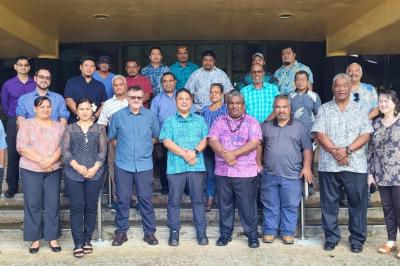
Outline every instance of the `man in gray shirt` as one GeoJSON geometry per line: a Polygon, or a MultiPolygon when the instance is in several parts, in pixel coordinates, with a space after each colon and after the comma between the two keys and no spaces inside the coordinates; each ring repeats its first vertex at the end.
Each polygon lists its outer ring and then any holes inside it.
{"type": "Polygon", "coordinates": [[[361,253],[367,236],[367,228],[366,221],[368,197],[366,144],[370,138],[370,134],[373,130],[367,114],[356,102],[350,100],[351,88],[351,80],[348,75],[341,73],[334,76],[332,90],[334,95],[334,99],[322,105],[319,110],[312,130],[320,146],[319,163],[318,169],[319,175],[321,198],[322,220],[325,238],[324,250],[329,251],[333,250],[340,240],[340,233],[338,225],[338,220],[340,189],[343,186],[348,198],[349,208],[349,227],[350,235],[349,240],[352,252],[361,253]]]}
{"type": "Polygon", "coordinates": [[[297,225],[298,209],[301,200],[303,177],[311,184],[313,177],[311,169],[312,157],[312,147],[309,133],[305,126],[299,121],[291,117],[291,110],[288,96],[279,95],[275,97],[273,110],[276,117],[274,120],[265,122],[262,125],[264,161],[264,168],[262,172],[261,187],[261,201],[263,205],[263,213],[264,217],[263,228],[263,242],[268,243],[273,243],[279,226],[282,238],[284,244],[294,244],[293,236],[297,225]]]}

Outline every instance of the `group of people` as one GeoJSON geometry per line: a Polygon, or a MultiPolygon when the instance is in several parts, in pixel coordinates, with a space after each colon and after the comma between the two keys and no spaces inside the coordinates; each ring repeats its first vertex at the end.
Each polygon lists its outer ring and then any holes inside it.
{"type": "Polygon", "coordinates": [[[7,146],[4,140],[4,129],[0,126],[0,159],[3,166],[5,147],[8,152],[7,197],[11,199],[18,189],[18,176],[21,176],[24,194],[24,240],[32,242],[29,252],[37,254],[42,237],[47,241],[54,252],[62,250],[56,239],[60,236],[60,184],[62,161],[66,188],[69,199],[71,228],[75,247],[73,253],[76,258],[94,251],[91,242],[96,220],[96,205],[108,171],[113,184],[111,193],[116,208],[115,223],[117,227],[112,245],[119,246],[128,240],[129,214],[134,186],[137,196],[137,207],[142,218],[144,241],[150,245],[157,245],[155,215],[152,203],[153,187],[153,163],[158,165],[163,194],[168,194],[167,218],[170,231],[168,245],[179,246],[180,220],[180,203],[185,189],[190,196],[198,245],[208,245],[206,214],[218,198],[220,236],[216,242],[217,246],[226,246],[232,239],[236,206],[250,249],[259,247],[257,209],[257,195],[259,190],[263,211],[262,242],[271,243],[280,236],[285,244],[293,244],[297,224],[298,210],[303,191],[303,182],[313,183],[313,150],[316,145],[320,146],[318,171],[320,180],[322,221],[325,234],[324,250],[333,250],[340,240],[338,225],[339,201],[343,194],[347,195],[349,208],[350,247],[352,252],[361,252],[367,235],[368,187],[376,184],[380,191],[388,233],[388,242],[378,249],[379,253],[390,253],[396,249],[397,230],[400,226],[398,138],[399,103],[395,90],[384,90],[378,95],[374,87],[361,82],[363,68],[357,63],[350,64],[345,72],[334,76],[332,85],[333,99],[322,105],[319,96],[313,89],[313,77],[310,69],[296,60],[296,53],[290,46],[282,49],[282,65],[273,75],[266,72],[266,59],[262,53],[252,55],[250,73],[244,77],[240,90],[234,89],[227,75],[216,66],[216,55],[211,51],[203,52],[201,68],[189,61],[188,47],[180,45],[177,49],[177,62],[170,67],[162,65],[162,50],[156,46],[150,49],[149,56],[150,64],[142,69],[139,60],[128,59],[125,66],[127,77],[111,73],[111,58],[102,55],[96,64],[95,59],[89,56],[82,58],[80,65],[81,75],[68,80],[63,96],[48,90],[51,82],[51,72],[43,68],[37,70],[33,80],[27,76],[30,68],[27,57],[19,57],[14,66],[18,76],[4,83],[1,96],[3,110],[7,117],[7,146]]]}

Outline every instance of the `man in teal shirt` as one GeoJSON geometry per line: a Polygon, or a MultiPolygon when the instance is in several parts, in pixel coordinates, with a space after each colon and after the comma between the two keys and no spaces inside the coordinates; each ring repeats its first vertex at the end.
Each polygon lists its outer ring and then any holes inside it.
{"type": "Polygon", "coordinates": [[[206,233],[206,229],[207,225],[203,203],[203,182],[205,174],[205,166],[204,162],[203,151],[207,145],[208,127],[203,117],[191,112],[192,102],[192,96],[189,90],[183,89],[175,93],[177,109],[177,113],[173,116],[166,119],[162,127],[160,135],[160,140],[168,150],[167,167],[167,176],[169,188],[167,214],[170,233],[168,243],[171,247],[179,245],[179,237],[180,223],[179,219],[180,207],[180,203],[185,186],[187,184],[193,208],[193,218],[196,229],[198,245],[208,245],[208,240],[206,233]]]}
{"type": "Polygon", "coordinates": [[[197,65],[191,62],[189,62],[189,51],[188,47],[184,45],[180,45],[177,49],[176,58],[177,56],[177,62],[176,62],[170,66],[170,71],[173,73],[177,80],[177,84],[176,86],[177,90],[183,89],[189,77],[194,71],[198,69],[197,65]]]}

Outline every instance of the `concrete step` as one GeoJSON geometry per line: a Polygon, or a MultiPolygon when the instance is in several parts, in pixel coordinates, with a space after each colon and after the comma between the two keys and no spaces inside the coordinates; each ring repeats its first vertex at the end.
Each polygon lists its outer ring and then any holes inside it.
{"type": "MultiPolygon", "coordinates": [[[[23,210],[16,210],[4,209],[0,211],[0,218],[1,216],[0,225],[11,225],[13,224],[18,225],[22,224],[24,215],[23,210]]],[[[321,225],[321,208],[305,208],[305,220],[307,225],[321,225]]],[[[368,216],[368,224],[383,224],[383,210],[379,207],[368,208],[367,218],[368,216]]],[[[155,211],[156,221],[159,223],[167,223],[167,208],[156,208],[155,211]]],[[[219,209],[212,209],[210,212],[206,213],[206,217],[209,224],[217,224],[219,220],[219,209]]],[[[180,214],[180,220],[184,222],[192,222],[192,210],[189,208],[182,208],[180,214]]],[[[114,222],[115,213],[108,209],[102,209],[102,221],[107,222],[114,222]]],[[[348,212],[347,208],[340,208],[339,213],[339,224],[348,224],[348,212]]],[[[141,222],[141,217],[137,210],[131,209],[130,213],[129,220],[133,222],[141,222]]],[[[69,210],[63,209],[61,212],[61,220],[63,224],[69,224],[69,210]]],[[[262,222],[262,211],[259,210],[259,214],[258,215],[260,223],[262,222]]],[[[236,221],[239,221],[239,216],[236,210],[236,221]]]]}
{"type": "MultiPolygon", "coordinates": [[[[21,228],[5,229],[0,225],[0,238],[3,241],[22,241],[23,237],[23,231],[21,228]]],[[[194,241],[196,234],[195,230],[192,224],[185,223],[181,225],[180,236],[180,240],[194,241]]],[[[324,237],[322,226],[305,226],[305,238],[313,239],[316,238],[323,239],[324,237]]],[[[386,237],[386,227],[382,225],[367,226],[368,237],[386,237]]],[[[136,224],[131,224],[129,231],[127,233],[129,239],[141,239],[143,236],[143,230],[140,224],[134,223],[136,224]]],[[[114,236],[115,226],[105,225],[102,228],[101,240],[112,240],[114,236]]],[[[157,226],[156,237],[163,242],[167,242],[169,235],[169,230],[166,225],[157,226]]],[[[219,236],[219,229],[218,225],[209,225],[207,228],[207,236],[211,239],[210,244],[214,244],[214,242],[219,236]]],[[[232,236],[234,240],[246,241],[241,225],[236,225],[232,236]]],[[[62,230],[61,240],[69,240],[72,238],[71,234],[71,230],[68,228],[62,230]]],[[[346,239],[349,234],[347,226],[342,225],[338,227],[341,231],[342,239],[346,239]]],[[[97,228],[94,233],[93,238],[95,240],[99,238],[97,228]]],[[[296,233],[296,237],[300,237],[300,229],[299,227],[296,233]]],[[[260,225],[258,231],[262,234],[262,228],[260,225]]]]}

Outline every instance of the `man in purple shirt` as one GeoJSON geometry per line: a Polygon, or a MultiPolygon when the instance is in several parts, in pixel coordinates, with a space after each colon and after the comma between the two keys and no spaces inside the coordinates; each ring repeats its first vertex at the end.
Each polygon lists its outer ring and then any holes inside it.
{"type": "Polygon", "coordinates": [[[1,98],[2,109],[7,118],[7,128],[6,137],[8,148],[8,161],[7,176],[6,178],[8,186],[8,191],[4,194],[8,198],[12,198],[18,191],[19,169],[19,155],[16,150],[16,135],[17,131],[16,122],[16,109],[19,97],[24,94],[31,92],[35,89],[36,85],[33,79],[28,76],[30,69],[29,59],[24,56],[20,56],[16,60],[14,67],[17,73],[15,77],[6,81],[2,87],[1,98]]]}
{"type": "Polygon", "coordinates": [[[218,193],[220,206],[220,236],[216,244],[219,246],[226,246],[231,240],[235,216],[235,206],[237,203],[241,222],[245,233],[248,238],[248,246],[251,248],[259,248],[257,224],[257,206],[256,202],[257,188],[257,174],[256,151],[262,139],[262,135],[260,125],[256,119],[245,113],[245,104],[243,96],[239,91],[230,91],[227,96],[228,108],[228,114],[218,117],[214,122],[209,132],[209,144],[216,154],[215,159],[215,169],[217,193],[218,193]]]}

